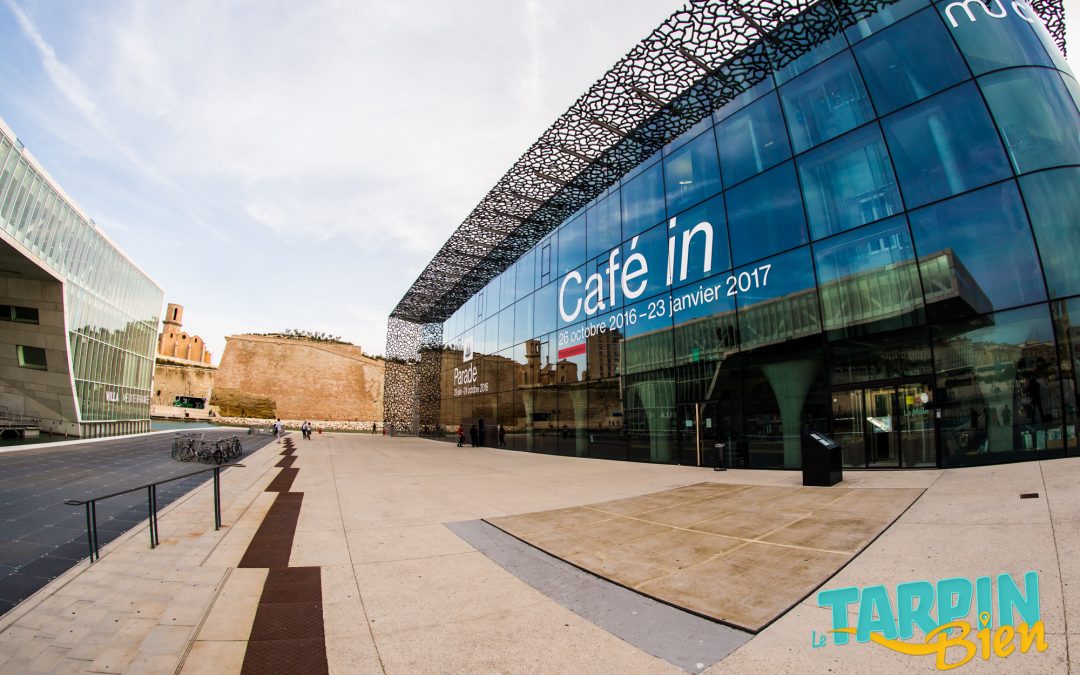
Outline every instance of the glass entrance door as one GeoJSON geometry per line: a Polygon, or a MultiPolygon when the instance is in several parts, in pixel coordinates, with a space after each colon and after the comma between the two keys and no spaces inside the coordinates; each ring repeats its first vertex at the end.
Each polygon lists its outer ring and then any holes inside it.
{"type": "Polygon", "coordinates": [[[715,446],[720,440],[720,426],[718,416],[718,405],[715,401],[691,404],[682,404],[678,406],[677,432],[679,451],[679,462],[684,465],[712,467],[716,465],[717,456],[715,446]]]}
{"type": "Polygon", "coordinates": [[[897,468],[900,464],[899,440],[895,424],[897,412],[896,388],[867,389],[864,393],[866,458],[867,466],[873,468],[897,468]]]}
{"type": "Polygon", "coordinates": [[[834,438],[842,447],[845,468],[866,468],[932,467],[936,465],[935,432],[931,388],[923,383],[910,383],[834,391],[832,399],[832,427],[834,438]]]}

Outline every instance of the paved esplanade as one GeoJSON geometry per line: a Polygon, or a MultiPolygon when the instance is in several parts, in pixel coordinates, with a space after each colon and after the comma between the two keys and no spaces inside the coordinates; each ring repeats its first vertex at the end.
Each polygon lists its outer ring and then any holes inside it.
{"type": "MultiPolygon", "coordinates": [[[[344,434],[325,434],[259,450],[223,477],[224,529],[213,531],[209,485],[199,487],[160,516],[161,547],[149,550],[144,524],[110,544],[92,567],[84,562],[0,619],[0,670],[7,672],[248,672],[295,639],[297,660],[310,664],[309,672],[679,672],[675,657],[634,641],[634,635],[662,630],[650,611],[597,610],[602,595],[579,576],[569,581],[588,594],[586,611],[537,575],[539,566],[526,560],[528,547],[485,541],[480,519],[594,504],[710,481],[747,485],[797,486],[801,476],[791,472],[713,471],[465,448],[420,439],[344,434]],[[316,620],[294,637],[280,629],[297,611],[316,620]]],[[[971,671],[1061,673],[1080,671],[1080,461],[1070,459],[948,471],[847,473],[843,488],[918,488],[926,490],[897,521],[822,587],[835,588],[1009,573],[1019,579],[1027,570],[1039,570],[1041,607],[1048,650],[970,663],[971,671]],[[1020,499],[1020,494],[1036,492],[1039,499],[1020,499]]],[[[812,633],[829,629],[831,613],[810,596],[715,664],[696,662],[682,668],[713,673],[933,672],[933,656],[903,656],[873,643],[811,648],[812,633]]]]}
{"type": "MultiPolygon", "coordinates": [[[[85,509],[64,504],[64,499],[82,499],[98,496],[192,472],[204,465],[176,462],[170,458],[172,433],[159,433],[96,440],[92,442],[67,442],[29,445],[0,452],[0,615],[88,556],[85,509]]],[[[96,508],[99,543],[106,544],[148,517],[145,490],[102,501],[96,508]]],[[[209,473],[161,485],[157,491],[159,510],[210,478],[209,473]]],[[[245,451],[259,449],[269,437],[247,436],[242,429],[198,429],[209,441],[236,434],[241,436],[245,451]]]]}

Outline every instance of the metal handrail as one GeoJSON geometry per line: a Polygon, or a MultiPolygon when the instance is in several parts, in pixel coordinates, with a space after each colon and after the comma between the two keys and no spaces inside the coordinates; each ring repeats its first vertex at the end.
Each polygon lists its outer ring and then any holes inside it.
{"type": "Polygon", "coordinates": [[[100,559],[98,537],[96,525],[96,503],[103,500],[144,489],[147,489],[148,509],[148,516],[150,528],[150,548],[154,548],[160,543],[158,534],[156,486],[210,471],[214,471],[214,500],[215,530],[219,530],[221,526],[220,487],[220,470],[232,467],[246,467],[240,463],[228,463],[183,474],[166,479],[87,499],[66,499],[63,504],[75,506],[85,506],[86,512],[88,543],[90,563],[100,559]]]}

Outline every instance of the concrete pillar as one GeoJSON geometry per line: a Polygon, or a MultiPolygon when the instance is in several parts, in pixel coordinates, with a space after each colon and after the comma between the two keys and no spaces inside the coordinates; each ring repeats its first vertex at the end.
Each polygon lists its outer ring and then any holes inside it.
{"type": "Polygon", "coordinates": [[[821,360],[812,358],[763,365],[763,370],[776,398],[780,411],[783,439],[785,468],[797,468],[801,466],[801,438],[802,412],[808,392],[816,377],[821,366],[821,360]]]}

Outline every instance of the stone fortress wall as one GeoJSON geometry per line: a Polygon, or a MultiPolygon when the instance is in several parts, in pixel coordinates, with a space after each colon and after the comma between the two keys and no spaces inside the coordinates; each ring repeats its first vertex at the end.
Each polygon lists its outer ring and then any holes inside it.
{"type": "Polygon", "coordinates": [[[383,386],[384,362],[364,355],[360,346],[272,336],[234,335],[226,337],[226,345],[215,380],[214,394],[211,402],[223,418],[237,417],[353,421],[368,423],[383,420],[383,386]]]}
{"type": "Polygon", "coordinates": [[[171,406],[176,396],[189,396],[209,399],[213,389],[216,370],[213,366],[181,359],[174,359],[158,355],[155,363],[153,404],[163,406],[171,406]]]}

